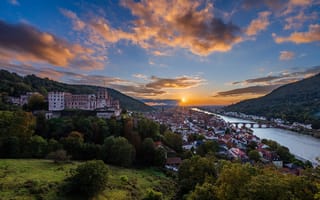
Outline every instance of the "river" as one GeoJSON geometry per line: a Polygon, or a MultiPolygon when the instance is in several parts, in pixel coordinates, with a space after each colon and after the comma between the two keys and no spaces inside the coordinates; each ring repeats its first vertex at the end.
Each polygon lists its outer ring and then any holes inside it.
{"type": "MultiPolygon", "coordinates": [[[[320,156],[320,139],[318,139],[308,135],[299,134],[299,133],[287,130],[276,128],[253,128],[254,134],[262,139],[270,139],[275,141],[284,146],[288,147],[291,153],[300,158],[311,161],[313,164],[317,164],[316,158],[320,156]]],[[[218,115],[227,122],[253,122],[251,121],[237,118],[218,115]]],[[[197,110],[200,111],[202,110],[197,110]]],[[[201,111],[204,112],[206,111],[201,111]]],[[[208,113],[210,112],[205,112],[208,113]]]]}

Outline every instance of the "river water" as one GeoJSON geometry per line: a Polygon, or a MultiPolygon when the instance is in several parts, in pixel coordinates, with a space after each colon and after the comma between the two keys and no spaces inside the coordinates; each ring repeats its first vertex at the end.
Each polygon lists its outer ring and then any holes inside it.
{"type": "MultiPolygon", "coordinates": [[[[254,132],[253,134],[263,139],[270,139],[275,141],[284,146],[288,147],[291,153],[300,158],[311,161],[313,164],[317,164],[316,158],[320,156],[320,139],[307,135],[300,134],[296,132],[291,131],[277,128],[252,128],[254,132]]],[[[218,115],[227,122],[252,122],[252,121],[231,117],[224,116],[218,115]]],[[[206,111],[201,111],[204,112],[206,111]]],[[[208,113],[210,112],[205,112],[208,113]]]]}
{"type": "MultiPolygon", "coordinates": [[[[270,139],[276,141],[280,144],[289,148],[290,152],[298,157],[308,160],[315,164],[317,163],[316,158],[320,156],[320,139],[318,139],[308,135],[299,134],[299,133],[287,130],[276,128],[252,128],[254,132],[253,134],[263,139],[270,139]]],[[[227,122],[253,122],[251,121],[245,120],[231,117],[219,116],[227,122]]]]}

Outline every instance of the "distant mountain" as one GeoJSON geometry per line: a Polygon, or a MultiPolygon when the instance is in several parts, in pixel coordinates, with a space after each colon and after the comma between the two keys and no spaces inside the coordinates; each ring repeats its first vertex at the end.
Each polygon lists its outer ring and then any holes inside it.
{"type": "MultiPolygon", "coordinates": [[[[96,93],[100,87],[96,86],[82,85],[75,85],[67,84],[51,80],[47,78],[40,78],[34,75],[28,75],[24,77],[20,76],[15,73],[11,73],[5,70],[0,70],[0,93],[4,92],[11,96],[18,96],[27,92],[33,92],[37,91],[45,95],[51,91],[63,91],[72,93],[77,94],[89,94],[96,93]]],[[[112,98],[119,100],[122,108],[133,111],[137,111],[144,112],[153,110],[153,108],[147,105],[142,102],[124,94],[123,94],[116,90],[107,87],[108,92],[112,98]]]]}
{"type": "Polygon", "coordinates": [[[231,105],[225,108],[226,111],[232,111],[269,117],[278,117],[286,120],[292,122],[311,123],[313,126],[313,128],[320,128],[320,74],[304,79],[300,81],[285,85],[280,87],[276,89],[270,93],[262,97],[254,99],[245,100],[233,105],[231,105]]]}

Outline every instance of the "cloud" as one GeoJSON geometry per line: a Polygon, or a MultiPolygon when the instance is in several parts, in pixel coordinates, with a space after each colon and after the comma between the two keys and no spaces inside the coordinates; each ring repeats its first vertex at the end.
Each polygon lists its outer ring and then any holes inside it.
{"type": "Polygon", "coordinates": [[[320,66],[315,66],[305,69],[306,68],[299,69],[295,69],[295,71],[289,72],[290,71],[282,72],[274,76],[268,75],[268,76],[249,79],[242,81],[238,81],[231,83],[234,85],[243,85],[247,87],[245,87],[229,90],[216,93],[214,97],[233,96],[235,97],[238,96],[254,95],[259,96],[264,95],[281,86],[287,84],[295,82],[315,75],[320,73],[320,66]]]}
{"type": "Polygon", "coordinates": [[[243,3],[243,7],[247,9],[255,8],[259,7],[266,6],[274,10],[279,10],[283,8],[288,2],[288,0],[258,0],[260,1],[254,0],[244,0],[243,3]]]}
{"type": "Polygon", "coordinates": [[[148,79],[146,75],[142,74],[133,74],[132,76],[139,79],[147,80],[148,79]]]}
{"type": "Polygon", "coordinates": [[[27,62],[47,63],[51,65],[62,67],[74,67],[82,69],[99,69],[103,68],[103,65],[92,58],[93,50],[77,44],[72,44],[55,36],[52,34],[46,32],[42,32],[32,26],[25,24],[9,24],[3,21],[0,21],[0,58],[7,57],[12,61],[27,62]]]}
{"type": "Polygon", "coordinates": [[[292,42],[297,44],[314,42],[319,41],[320,41],[320,25],[318,24],[312,24],[310,25],[309,26],[309,30],[306,32],[295,32],[291,34],[287,37],[279,37],[275,34],[273,34],[274,39],[276,43],[292,42]]]}
{"type": "Polygon", "coordinates": [[[294,52],[286,51],[281,51],[280,54],[279,59],[282,60],[290,60],[294,58],[295,57],[295,53],[294,52]]]}
{"type": "Polygon", "coordinates": [[[319,19],[318,18],[318,16],[317,12],[313,12],[309,14],[305,14],[303,10],[300,10],[298,14],[293,16],[291,16],[285,19],[286,25],[284,26],[284,30],[297,29],[301,28],[306,21],[315,20],[319,19]]]}
{"type": "Polygon", "coordinates": [[[167,0],[135,2],[131,0],[122,0],[120,4],[130,10],[135,19],[129,22],[130,25],[124,29],[118,28],[113,28],[105,18],[97,16],[92,17],[87,20],[81,20],[76,14],[66,10],[60,10],[63,14],[72,20],[74,29],[79,29],[87,31],[90,29],[90,37],[92,41],[97,40],[101,41],[101,37],[105,42],[112,43],[116,43],[122,40],[126,40],[147,50],[151,50],[154,55],[163,56],[168,54],[162,49],[175,48],[179,48],[186,49],[197,55],[204,56],[208,55],[214,52],[225,52],[231,50],[234,45],[242,41],[240,28],[232,23],[225,23],[221,19],[214,16],[212,3],[205,3],[199,0],[195,1],[188,0],[182,1],[173,1],[167,0]]]}
{"type": "Polygon", "coordinates": [[[313,4],[314,0],[257,0],[244,0],[243,3],[243,7],[247,9],[256,8],[265,7],[265,6],[276,12],[279,16],[284,16],[289,14],[293,12],[298,8],[298,9],[305,8],[313,4]]]}
{"type": "Polygon", "coordinates": [[[277,85],[291,83],[317,74],[320,73],[320,66],[316,66],[305,69],[305,68],[296,70],[291,72],[283,72],[276,75],[270,76],[269,74],[268,76],[249,79],[242,81],[238,81],[231,83],[234,85],[240,85],[238,84],[245,85],[255,84],[264,85],[277,85]]]}
{"type": "Polygon", "coordinates": [[[196,87],[203,83],[205,80],[202,79],[198,77],[191,77],[185,76],[173,78],[161,78],[154,76],[151,77],[151,82],[145,85],[148,86],[146,87],[157,89],[162,89],[167,88],[174,89],[183,89],[187,88],[196,87]]]}
{"type": "Polygon", "coordinates": [[[251,94],[261,95],[269,93],[273,90],[279,87],[281,85],[268,85],[264,86],[252,86],[241,88],[225,91],[219,92],[213,97],[226,96],[239,96],[251,94]]]}
{"type": "Polygon", "coordinates": [[[140,99],[146,104],[152,106],[176,106],[178,105],[180,100],[174,99],[140,99]]]}
{"type": "Polygon", "coordinates": [[[20,4],[18,0],[8,0],[9,3],[15,6],[19,6],[20,4]]]}
{"type": "Polygon", "coordinates": [[[265,83],[271,81],[276,80],[280,78],[280,76],[268,76],[264,77],[261,77],[252,79],[248,79],[244,81],[239,81],[231,83],[234,85],[240,84],[240,83],[245,85],[255,83],[265,83]]]}
{"type": "Polygon", "coordinates": [[[60,11],[61,13],[72,20],[73,25],[73,29],[76,30],[83,30],[85,28],[86,24],[86,23],[79,18],[75,13],[69,10],[65,9],[62,9],[61,7],[60,11]]]}
{"type": "Polygon", "coordinates": [[[266,30],[267,27],[270,23],[268,18],[271,13],[272,12],[264,11],[266,12],[261,12],[259,13],[259,17],[256,19],[252,20],[250,24],[249,25],[246,30],[246,34],[249,36],[253,36],[257,34],[257,33],[261,31],[266,30]]]}

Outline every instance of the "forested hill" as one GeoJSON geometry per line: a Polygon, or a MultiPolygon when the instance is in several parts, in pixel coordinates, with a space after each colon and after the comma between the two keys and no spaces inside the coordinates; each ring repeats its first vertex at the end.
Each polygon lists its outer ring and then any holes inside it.
{"type": "MultiPolygon", "coordinates": [[[[89,94],[96,93],[99,87],[98,86],[80,85],[75,85],[67,84],[51,80],[47,78],[40,78],[34,75],[28,75],[24,77],[20,76],[15,73],[11,73],[5,70],[0,70],[0,93],[6,93],[10,96],[18,96],[27,92],[33,92],[37,91],[45,95],[51,91],[63,91],[72,93],[77,94],[89,94]]],[[[153,108],[147,105],[140,101],[128,96],[123,94],[116,90],[107,87],[107,89],[112,98],[119,100],[122,108],[127,109],[133,111],[138,111],[142,112],[151,111],[153,108]]]]}
{"type": "Polygon", "coordinates": [[[312,77],[304,79],[300,81],[282,86],[276,89],[270,93],[265,96],[259,98],[253,99],[245,100],[233,105],[231,105],[225,108],[226,111],[234,111],[249,114],[259,115],[269,117],[279,117],[288,121],[293,122],[295,121],[305,123],[312,123],[314,127],[320,128],[320,74],[319,74],[312,77]]]}

